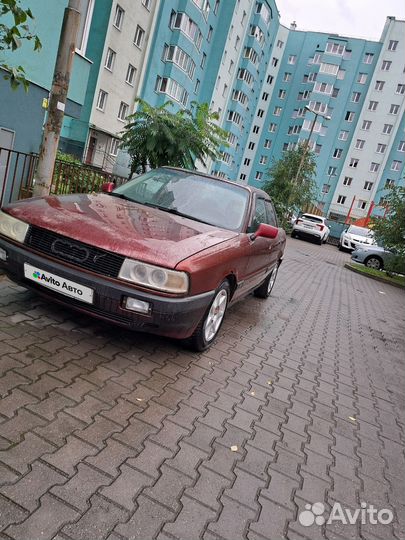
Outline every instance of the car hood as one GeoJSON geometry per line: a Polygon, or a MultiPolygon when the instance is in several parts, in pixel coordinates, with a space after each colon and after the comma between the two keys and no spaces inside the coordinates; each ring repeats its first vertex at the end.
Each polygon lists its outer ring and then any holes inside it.
{"type": "Polygon", "coordinates": [[[143,205],[104,194],[95,194],[91,195],[77,194],[78,195],[52,196],[20,201],[2,209],[9,214],[28,223],[94,246],[132,258],[166,267],[173,268],[181,261],[201,251],[237,236],[239,233],[219,228],[143,205]]]}
{"type": "Polygon", "coordinates": [[[356,251],[364,251],[372,253],[379,253],[383,254],[384,253],[388,253],[388,251],[382,247],[381,246],[373,245],[367,245],[361,244],[363,245],[359,245],[356,247],[356,251]]]}
{"type": "Polygon", "coordinates": [[[372,245],[374,241],[373,238],[357,235],[350,233],[344,233],[344,236],[347,240],[359,243],[365,244],[372,245]]]}

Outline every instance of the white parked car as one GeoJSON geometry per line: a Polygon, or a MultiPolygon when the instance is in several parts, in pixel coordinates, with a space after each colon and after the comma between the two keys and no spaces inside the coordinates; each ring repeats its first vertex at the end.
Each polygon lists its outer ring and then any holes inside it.
{"type": "Polygon", "coordinates": [[[349,228],[342,232],[339,242],[338,247],[340,251],[346,250],[353,251],[359,245],[372,245],[375,243],[373,231],[367,228],[353,225],[350,225],[349,228]]]}
{"type": "Polygon", "coordinates": [[[326,223],[326,219],[325,217],[307,213],[305,213],[298,218],[295,222],[291,233],[291,237],[294,238],[298,236],[301,237],[311,237],[316,239],[320,245],[326,242],[329,236],[330,230],[326,223]]]}

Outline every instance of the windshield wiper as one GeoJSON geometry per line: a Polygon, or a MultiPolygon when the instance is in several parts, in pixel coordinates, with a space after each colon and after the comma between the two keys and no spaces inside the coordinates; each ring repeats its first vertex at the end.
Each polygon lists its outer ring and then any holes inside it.
{"type": "Polygon", "coordinates": [[[142,203],[147,205],[158,209],[171,214],[186,218],[203,223],[208,225],[212,225],[212,224],[208,222],[195,217],[181,212],[175,208],[168,208],[163,206],[155,205],[151,203],[142,203]]]}
{"type": "Polygon", "coordinates": [[[114,196],[122,199],[125,200],[137,203],[138,201],[124,194],[115,192],[114,191],[110,193],[110,196],[114,196]]]}

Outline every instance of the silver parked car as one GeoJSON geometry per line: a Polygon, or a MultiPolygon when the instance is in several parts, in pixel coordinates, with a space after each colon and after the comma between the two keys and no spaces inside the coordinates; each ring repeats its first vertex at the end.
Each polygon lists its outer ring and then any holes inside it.
{"type": "Polygon", "coordinates": [[[389,258],[393,255],[391,252],[380,246],[374,245],[361,245],[359,243],[352,253],[351,258],[354,262],[363,263],[365,266],[379,270],[383,269],[385,264],[389,258]]]}
{"type": "Polygon", "coordinates": [[[374,232],[367,228],[354,225],[350,225],[347,229],[342,232],[339,242],[338,247],[341,251],[346,250],[353,251],[360,244],[365,244],[369,245],[374,244],[374,232]]]}

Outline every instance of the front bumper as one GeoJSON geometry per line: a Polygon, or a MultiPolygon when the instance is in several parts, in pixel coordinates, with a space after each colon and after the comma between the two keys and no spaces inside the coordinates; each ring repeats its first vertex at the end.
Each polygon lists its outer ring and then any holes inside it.
{"type": "Polygon", "coordinates": [[[6,261],[0,261],[0,266],[9,278],[22,286],[32,289],[53,301],[100,319],[106,320],[127,328],[181,339],[191,336],[213,298],[215,290],[193,296],[178,298],[160,296],[151,292],[142,291],[118,281],[107,279],[102,276],[86,272],[78,268],[74,268],[32,252],[28,250],[22,245],[16,245],[0,237],[0,248],[6,251],[7,255],[6,261]],[[47,288],[26,278],[24,274],[24,262],[31,265],[94,290],[93,303],[89,304],[47,288]],[[123,307],[123,302],[125,297],[130,297],[150,303],[151,307],[150,314],[144,315],[129,310],[123,307]]]}

